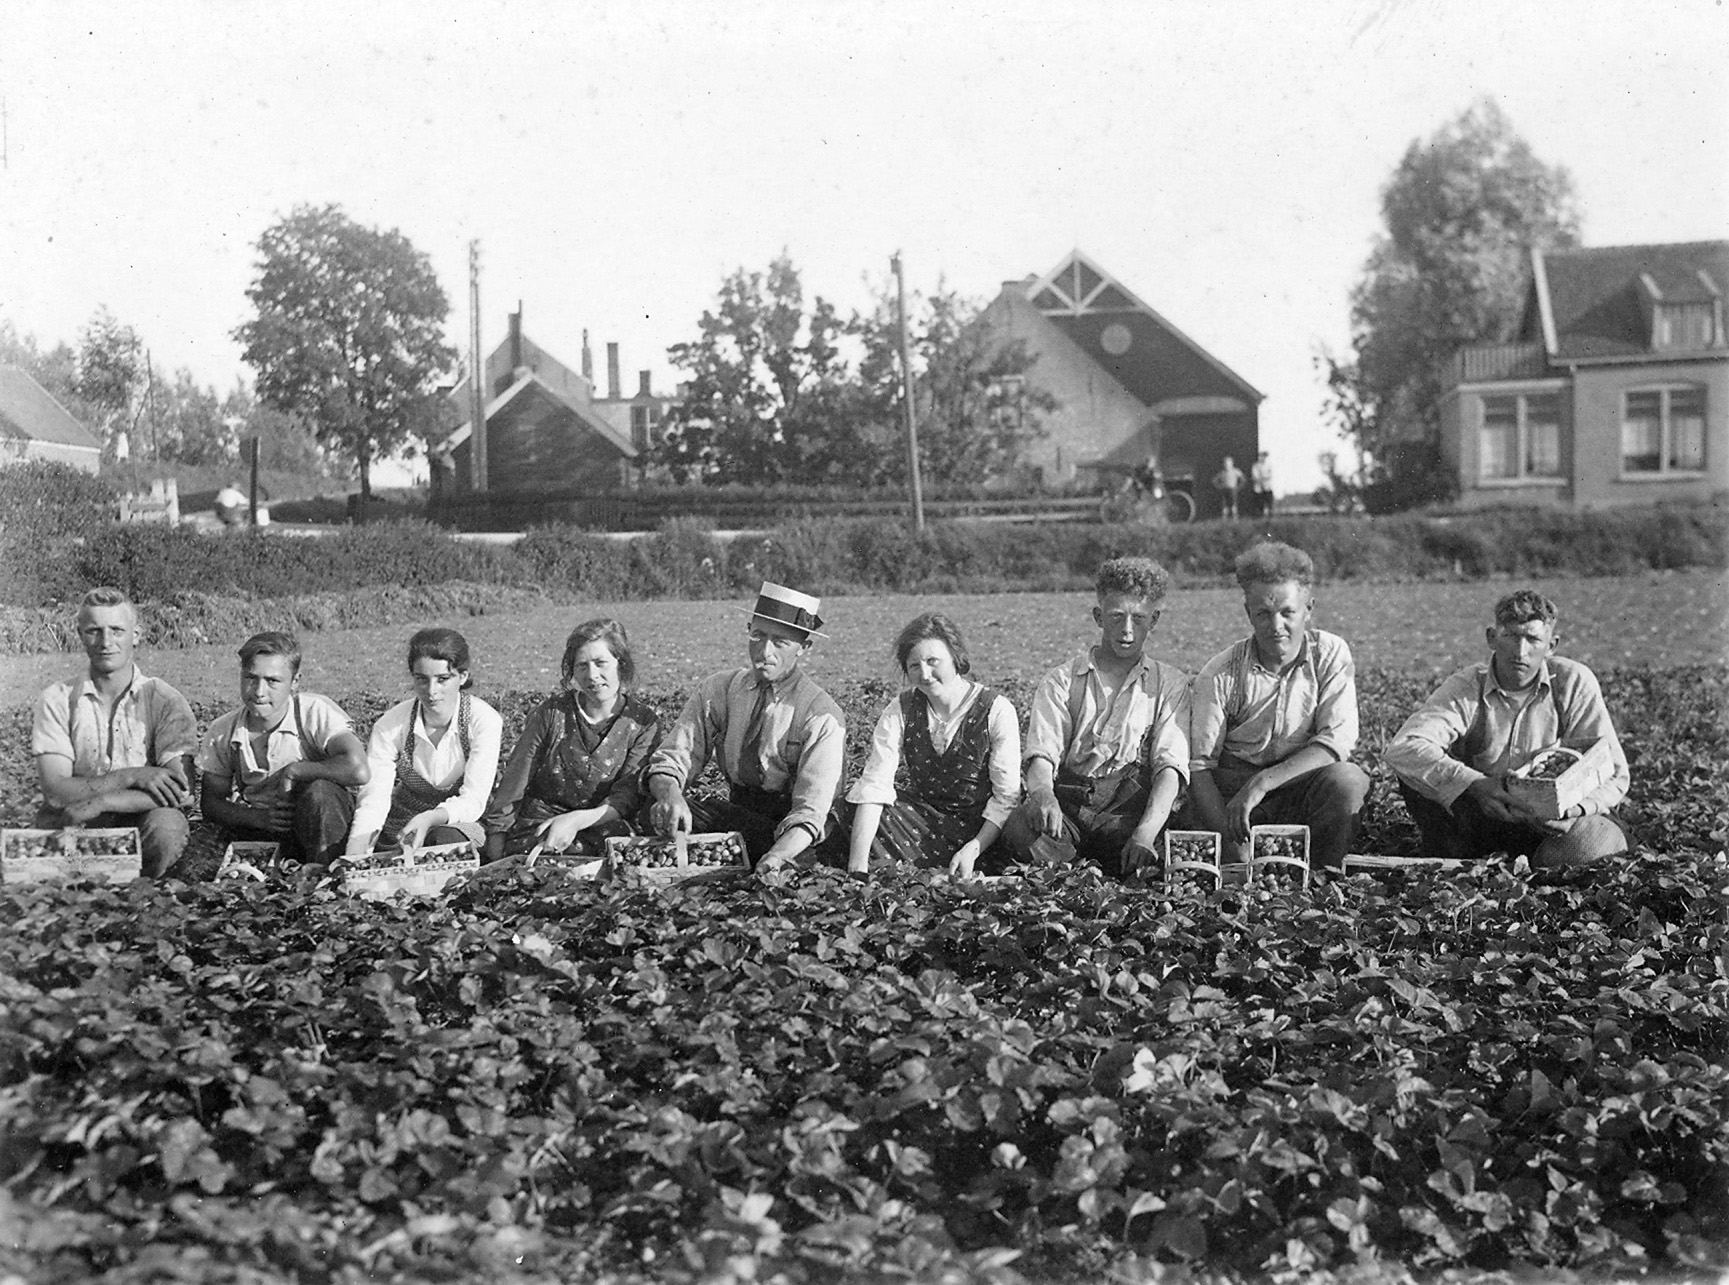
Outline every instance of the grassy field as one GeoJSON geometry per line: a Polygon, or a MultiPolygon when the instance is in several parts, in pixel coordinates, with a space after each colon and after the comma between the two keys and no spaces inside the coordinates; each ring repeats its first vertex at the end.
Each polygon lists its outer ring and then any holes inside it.
{"type": "MultiPolygon", "coordinates": [[[[975,672],[985,681],[1030,680],[1091,640],[1090,597],[1081,593],[842,597],[825,602],[829,639],[818,644],[813,661],[816,674],[834,683],[895,678],[890,650],[899,626],[922,610],[944,610],[960,624],[973,651],[975,672]]],[[[555,686],[563,638],[573,624],[594,615],[614,615],[626,623],[636,647],[641,686],[656,693],[685,689],[705,673],[741,662],[744,620],[737,603],[721,601],[659,601],[547,607],[525,614],[425,620],[462,629],[474,649],[477,690],[545,690],[555,686]]],[[[1729,615],[1729,576],[1702,570],[1599,579],[1534,582],[1561,607],[1562,652],[1595,667],[1633,664],[1658,668],[1722,660],[1729,615]]],[[[1515,586],[1508,582],[1327,585],[1319,593],[1315,624],[1348,638],[1360,667],[1431,673],[1478,659],[1494,599],[1515,586]]],[[[340,699],[404,691],[406,626],[305,635],[304,686],[340,699]]],[[[1238,591],[1224,588],[1173,591],[1153,640],[1159,656],[1191,671],[1247,631],[1238,591]]],[[[148,652],[141,661],[147,672],[165,677],[195,702],[230,700],[236,688],[234,646],[148,652]]],[[[0,659],[0,710],[27,704],[44,685],[76,670],[75,657],[52,654],[0,659]]]]}

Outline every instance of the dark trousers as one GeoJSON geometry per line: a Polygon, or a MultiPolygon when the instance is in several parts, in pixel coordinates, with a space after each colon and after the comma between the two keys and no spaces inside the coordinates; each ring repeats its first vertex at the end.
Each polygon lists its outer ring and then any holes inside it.
{"type": "Polygon", "coordinates": [[[1468,861],[1479,860],[1498,852],[1529,857],[1536,866],[1574,866],[1627,852],[1629,844],[1625,829],[1615,817],[1603,813],[1576,819],[1565,833],[1499,821],[1486,815],[1470,797],[1461,795],[1450,809],[1424,795],[1400,779],[1399,792],[1420,832],[1422,856],[1468,861]]]}
{"type": "MultiPolygon", "coordinates": [[[[1347,760],[1313,770],[1267,794],[1250,817],[1252,824],[1304,824],[1310,827],[1310,868],[1339,870],[1356,837],[1360,814],[1371,784],[1367,773],[1347,760]]],[[[1227,754],[1210,773],[1223,803],[1227,806],[1260,768],[1227,754]]]]}
{"type": "Polygon", "coordinates": [[[280,844],[283,858],[326,866],[344,851],[355,807],[354,795],[348,788],[328,780],[316,779],[297,783],[294,795],[294,814],[290,829],[280,832],[251,827],[223,827],[222,843],[251,840],[274,841],[280,844]]]}
{"type": "Polygon", "coordinates": [[[1062,837],[1054,839],[1037,830],[1037,821],[1025,801],[1009,816],[997,845],[1012,862],[1027,864],[1070,864],[1078,861],[1096,866],[1109,876],[1122,876],[1121,854],[1146,810],[1150,786],[1139,767],[1091,779],[1060,768],[1052,785],[1063,815],[1062,837]]]}
{"type": "Polygon", "coordinates": [[[711,796],[687,797],[694,832],[737,831],[743,836],[753,866],[774,843],[776,828],[791,809],[791,793],[782,794],[735,784],[726,799],[711,796]]]}

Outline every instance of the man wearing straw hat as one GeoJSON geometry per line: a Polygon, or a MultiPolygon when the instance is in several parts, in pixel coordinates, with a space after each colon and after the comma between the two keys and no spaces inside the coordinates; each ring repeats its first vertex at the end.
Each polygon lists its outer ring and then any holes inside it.
{"type": "Polygon", "coordinates": [[[822,840],[843,771],[845,731],[842,709],[809,675],[802,663],[821,627],[820,599],[764,581],[747,624],[749,666],[708,676],[689,700],[650,761],[646,778],[651,797],[650,820],[657,832],[738,830],[759,869],[788,861],[822,840]],[[730,786],[728,798],[687,798],[686,791],[712,758],[730,786]]]}

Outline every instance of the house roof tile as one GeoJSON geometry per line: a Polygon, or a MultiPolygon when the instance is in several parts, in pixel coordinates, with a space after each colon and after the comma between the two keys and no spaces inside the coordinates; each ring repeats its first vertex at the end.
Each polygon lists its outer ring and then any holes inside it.
{"type": "Polygon", "coordinates": [[[0,366],[0,434],[16,439],[32,440],[99,451],[103,443],[25,371],[16,367],[0,366]]]}
{"type": "Polygon", "coordinates": [[[1555,356],[1560,359],[1629,356],[1651,352],[1650,303],[1706,303],[1719,296],[1712,292],[1729,288],[1729,241],[1696,242],[1554,250],[1539,255],[1555,337],[1555,356]]]}

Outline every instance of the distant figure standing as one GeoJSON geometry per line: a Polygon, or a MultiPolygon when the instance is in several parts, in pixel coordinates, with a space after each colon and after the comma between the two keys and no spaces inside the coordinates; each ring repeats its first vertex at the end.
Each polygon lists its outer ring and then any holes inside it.
{"type": "Polygon", "coordinates": [[[246,495],[233,485],[227,485],[219,490],[215,498],[214,508],[217,518],[226,526],[240,526],[249,520],[249,503],[246,495]]]}
{"type": "Polygon", "coordinates": [[[1274,501],[1272,472],[1267,451],[1259,453],[1250,471],[1251,515],[1258,518],[1271,517],[1274,501]]]}
{"type": "Polygon", "coordinates": [[[1234,521],[1238,515],[1238,494],[1243,485],[1245,475],[1235,464],[1232,456],[1224,456],[1222,467],[1212,480],[1213,487],[1219,491],[1221,499],[1221,516],[1234,521]]]}

